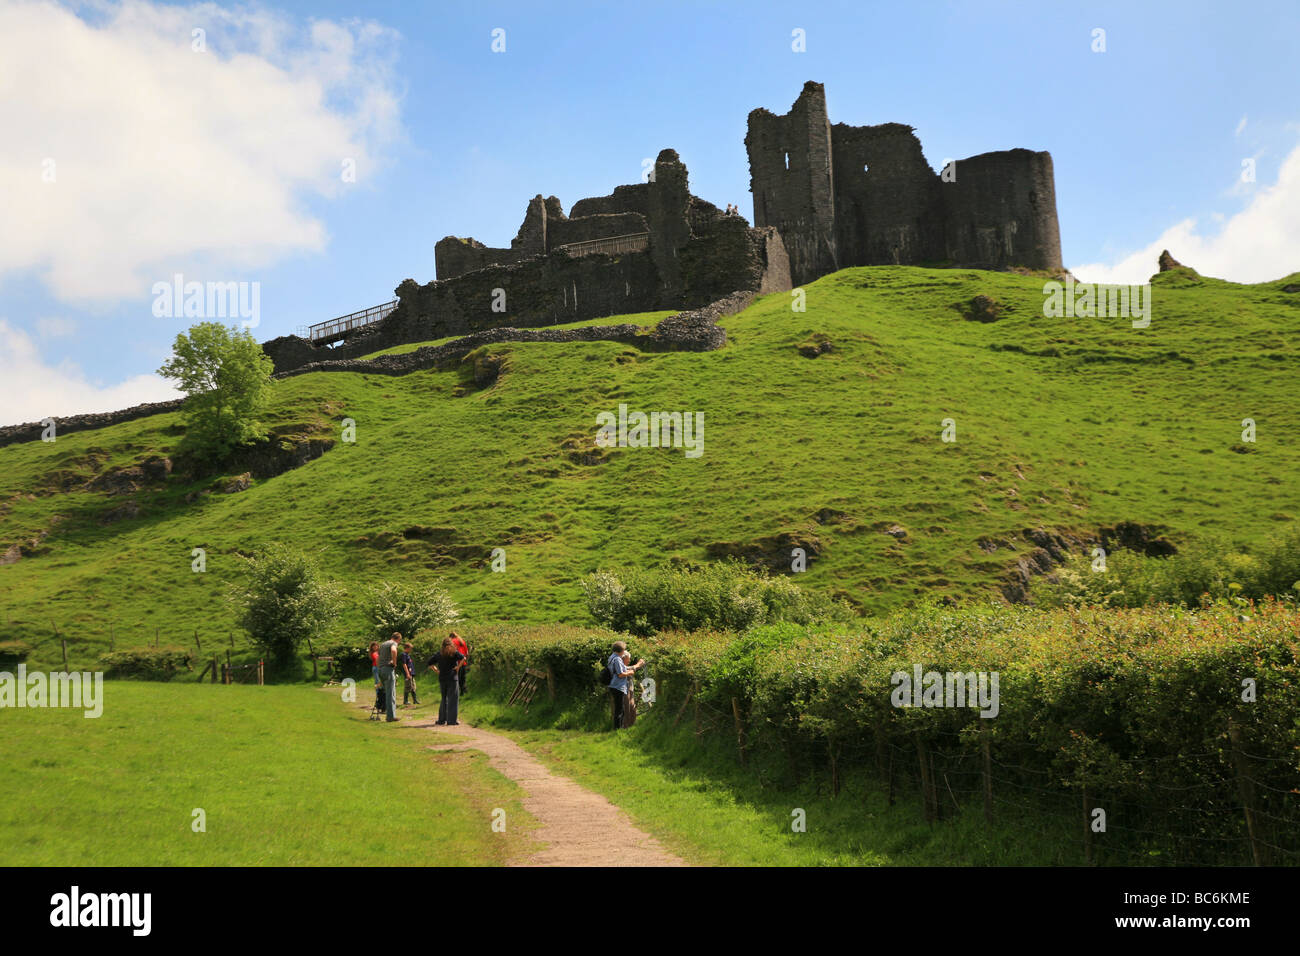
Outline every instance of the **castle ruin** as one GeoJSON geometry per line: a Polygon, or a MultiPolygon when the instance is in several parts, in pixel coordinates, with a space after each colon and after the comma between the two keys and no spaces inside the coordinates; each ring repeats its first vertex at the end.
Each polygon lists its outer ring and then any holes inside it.
{"type": "Polygon", "coordinates": [[[789,256],[793,284],[801,285],[836,270],[853,266],[898,264],[1006,269],[1012,267],[1058,272],[1062,267],[1051,154],[1020,149],[981,154],[955,163],[948,179],[929,168],[912,127],[896,123],[859,127],[829,122],[823,84],[809,81],[787,114],[779,116],[760,108],[749,113],[747,139],[755,226],[774,226],[782,236],[789,256]]]}
{"type": "Polygon", "coordinates": [[[566,216],[557,197],[533,197],[510,247],[491,248],[472,238],[445,237],[435,245],[436,280],[422,285],[408,278],[397,287],[397,306],[377,312],[382,318],[332,336],[333,347],[298,336],[282,336],[263,345],[279,373],[324,360],[352,359],[397,345],[506,328],[527,329],[608,316],[668,309],[695,310],[737,292],[782,292],[848,266],[891,264],[1062,271],[1051,155],[1022,149],[983,154],[955,163],[955,178],[932,171],[910,126],[893,123],[864,127],[829,124],[823,85],[808,81],[788,114],[779,117],[762,108],[749,113],[747,139],[755,225],[690,193],[686,167],[672,148],[661,151],[647,182],[616,187],[611,195],[579,200],[566,216]]]}

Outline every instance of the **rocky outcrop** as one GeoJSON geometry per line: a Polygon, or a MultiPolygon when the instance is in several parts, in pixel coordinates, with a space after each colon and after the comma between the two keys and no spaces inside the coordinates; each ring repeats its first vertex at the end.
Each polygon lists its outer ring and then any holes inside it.
{"type": "Polygon", "coordinates": [[[1160,255],[1158,261],[1158,267],[1160,273],[1177,269],[1187,268],[1181,263],[1174,259],[1168,250],[1164,250],[1160,255]]]}

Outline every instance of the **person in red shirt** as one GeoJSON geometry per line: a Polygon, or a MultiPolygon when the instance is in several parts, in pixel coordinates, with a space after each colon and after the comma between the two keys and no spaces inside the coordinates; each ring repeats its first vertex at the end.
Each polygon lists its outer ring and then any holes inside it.
{"type": "Polygon", "coordinates": [[[372,642],[370,646],[369,655],[372,665],[372,674],[376,695],[376,708],[382,708],[382,702],[380,698],[381,686],[378,672],[379,646],[379,642],[372,642]]]}
{"type": "Polygon", "coordinates": [[[467,644],[464,640],[458,633],[453,631],[449,635],[451,640],[457,651],[464,655],[465,661],[462,665],[459,671],[459,696],[463,696],[466,691],[466,670],[469,665],[469,649],[467,644]]]}

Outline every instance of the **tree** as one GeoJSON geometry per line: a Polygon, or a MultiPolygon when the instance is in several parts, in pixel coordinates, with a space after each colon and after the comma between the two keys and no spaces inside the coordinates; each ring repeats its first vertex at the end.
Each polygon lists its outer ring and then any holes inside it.
{"type": "Polygon", "coordinates": [[[234,590],[233,600],[242,611],[239,623],[268,658],[282,664],[291,660],[305,640],[324,637],[342,609],[344,590],[338,583],[324,579],[313,556],[278,543],[271,543],[248,558],[244,582],[234,590]]]}
{"type": "Polygon", "coordinates": [[[176,382],[188,397],[184,409],[187,419],[187,444],[197,457],[219,460],[237,446],[266,437],[266,433],[257,419],[269,400],[273,363],[249,332],[211,321],[192,326],[188,332],[179,334],[174,342],[172,357],[158,370],[158,374],[176,382]]]}
{"type": "Polygon", "coordinates": [[[389,582],[370,592],[366,611],[377,637],[386,638],[396,632],[411,640],[419,630],[450,625],[459,617],[458,609],[447,591],[438,584],[398,584],[389,582]]]}

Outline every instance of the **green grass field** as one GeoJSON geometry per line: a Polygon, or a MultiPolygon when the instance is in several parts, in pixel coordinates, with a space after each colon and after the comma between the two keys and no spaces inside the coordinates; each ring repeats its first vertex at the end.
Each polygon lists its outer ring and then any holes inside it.
{"type": "Polygon", "coordinates": [[[342,704],[338,689],[112,682],[105,683],[103,715],[94,720],[68,709],[5,709],[0,744],[0,832],[4,835],[0,866],[164,866],[290,865],[341,866],[495,865],[529,851],[531,823],[519,805],[516,785],[489,768],[481,754],[430,754],[428,733],[402,724],[369,723],[358,706],[342,704]],[[508,825],[504,834],[491,831],[492,810],[505,808],[508,825]],[[194,809],[206,811],[206,832],[193,831],[194,809]]]}
{"type": "MultiPolygon", "coordinates": [[[[802,584],[843,594],[870,615],[927,597],[993,598],[1017,547],[986,551],[980,541],[1030,528],[1091,530],[1123,521],[1166,525],[1174,538],[1215,533],[1249,545],[1295,520],[1300,453],[1292,425],[1300,344],[1300,304],[1279,282],[1245,286],[1169,272],[1156,280],[1151,327],[1137,331],[1124,319],[1044,319],[1041,278],[975,271],[874,267],[843,270],[807,286],[807,312],[792,313],[789,295],[770,296],[724,321],[730,344],[718,352],[645,354],[619,343],[500,344],[507,363],[494,386],[456,398],[462,378],[455,370],[401,376],[319,373],[279,381],[269,424],[337,432],[343,417],[356,420],[356,442],[240,493],[184,499],[199,487],[178,480],[135,494],[140,516],[102,524],[123,497],[70,488],[98,471],[176,448],[180,415],[172,414],[0,449],[0,550],[27,541],[27,556],[0,570],[0,617],[6,637],[32,642],[34,665],[60,660],[53,628],[69,640],[72,663],[91,664],[107,647],[112,626],[118,647],[153,641],[187,645],[224,639],[235,618],[225,599],[244,553],[273,538],[318,551],[326,569],[356,593],[381,580],[444,579],[469,621],[588,622],[579,583],[591,570],[693,559],[790,531],[810,543],[812,558],[802,584]],[[594,449],[596,415],[624,403],[641,410],[702,411],[706,420],[703,457],[688,460],[679,449],[594,449]],[[996,323],[969,322],[956,307],[978,293],[994,296],[1011,309],[996,323]],[[835,350],[810,360],[796,346],[821,332],[835,350]],[[487,558],[497,546],[506,550],[506,573],[490,573],[487,558]],[[1240,444],[1243,418],[1257,422],[1258,443],[1240,444]],[[207,573],[190,570],[195,547],[207,549],[207,573]],[[955,419],[957,442],[941,442],[941,421],[955,419]],[[907,532],[902,539],[882,532],[896,523],[907,532]]],[[[362,634],[359,610],[343,620],[340,633],[362,634]]]]}

